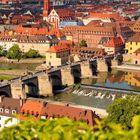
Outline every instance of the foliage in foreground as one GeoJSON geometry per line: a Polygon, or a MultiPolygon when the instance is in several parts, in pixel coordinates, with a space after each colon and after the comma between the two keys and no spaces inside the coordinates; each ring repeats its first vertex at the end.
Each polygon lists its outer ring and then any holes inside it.
{"type": "Polygon", "coordinates": [[[93,128],[88,126],[86,123],[82,122],[76,122],[71,120],[67,118],[62,118],[50,120],[43,120],[36,122],[32,121],[34,120],[23,121],[19,124],[8,128],[4,128],[0,134],[0,140],[139,140],[140,138],[140,116],[136,116],[133,118],[132,125],[133,129],[132,129],[128,131],[127,130],[123,130],[121,126],[116,124],[110,124],[112,123],[105,124],[104,120],[101,122],[97,122],[97,125],[93,128]]]}
{"type": "Polygon", "coordinates": [[[116,100],[111,104],[107,110],[109,115],[108,114],[107,121],[108,122],[112,122],[117,124],[121,124],[123,127],[123,128],[127,129],[131,129],[132,127],[131,123],[132,119],[135,115],[140,115],[140,95],[135,95],[131,96],[127,96],[126,98],[121,98],[116,100]]]}

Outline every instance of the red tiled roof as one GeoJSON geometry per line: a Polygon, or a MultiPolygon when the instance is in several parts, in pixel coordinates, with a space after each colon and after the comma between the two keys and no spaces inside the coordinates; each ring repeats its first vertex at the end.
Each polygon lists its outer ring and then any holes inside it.
{"type": "Polygon", "coordinates": [[[133,53],[140,53],[140,48],[138,49],[133,53]]]}
{"type": "Polygon", "coordinates": [[[43,103],[38,101],[27,100],[23,105],[20,112],[23,113],[23,112],[26,113],[33,114],[31,113],[38,114],[40,115],[41,113],[41,111],[43,107],[43,103]]]}
{"type": "Polygon", "coordinates": [[[55,53],[59,52],[68,51],[70,50],[70,47],[67,45],[57,45],[55,46],[51,46],[47,52],[55,53]]]}
{"type": "Polygon", "coordinates": [[[124,41],[122,37],[113,37],[115,38],[111,38],[105,45],[107,47],[113,47],[114,48],[119,47],[123,45],[124,45],[124,41]]]}
{"type": "Polygon", "coordinates": [[[44,107],[41,114],[43,115],[41,116],[46,116],[48,118],[55,117],[53,118],[57,117],[56,118],[62,117],[66,117],[70,118],[74,120],[83,120],[90,124],[92,127],[95,123],[95,120],[93,119],[98,118],[94,113],[92,110],[85,109],[74,107],[68,105],[67,107],[67,105],[55,104],[48,103],[47,102],[46,107],[44,107]]]}

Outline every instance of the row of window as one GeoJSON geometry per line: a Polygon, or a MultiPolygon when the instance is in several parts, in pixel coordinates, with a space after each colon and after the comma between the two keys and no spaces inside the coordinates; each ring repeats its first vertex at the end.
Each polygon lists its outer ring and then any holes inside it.
{"type": "MultiPolygon", "coordinates": [[[[6,109],[0,108],[0,113],[5,113],[9,114],[10,113],[10,109],[6,109]]],[[[12,110],[12,114],[16,114],[16,110],[12,110]]]]}
{"type": "MultiPolygon", "coordinates": [[[[138,45],[138,42],[135,42],[136,45],[138,45]]],[[[129,43],[132,45],[132,42],[129,43]]]]}
{"type": "Polygon", "coordinates": [[[78,31],[78,34],[82,33],[83,34],[98,34],[101,35],[99,34],[106,35],[111,35],[111,32],[106,32],[94,31],[78,31]]]}

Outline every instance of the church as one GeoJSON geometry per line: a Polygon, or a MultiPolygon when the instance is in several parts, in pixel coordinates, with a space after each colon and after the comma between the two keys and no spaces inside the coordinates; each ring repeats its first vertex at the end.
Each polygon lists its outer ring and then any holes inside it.
{"type": "Polygon", "coordinates": [[[60,25],[61,25],[65,22],[67,22],[67,24],[71,23],[72,21],[74,22],[76,21],[75,16],[75,12],[70,8],[55,8],[55,9],[51,7],[50,2],[50,0],[44,0],[44,5],[43,16],[43,20],[47,21],[52,27],[56,29],[60,27],[60,25]]]}

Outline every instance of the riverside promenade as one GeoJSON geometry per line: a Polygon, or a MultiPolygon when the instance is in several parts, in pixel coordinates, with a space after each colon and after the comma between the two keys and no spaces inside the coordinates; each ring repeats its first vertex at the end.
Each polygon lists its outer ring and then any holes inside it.
{"type": "Polygon", "coordinates": [[[140,71],[140,65],[130,64],[124,64],[120,65],[112,67],[113,68],[119,69],[122,70],[131,70],[140,71]]]}

